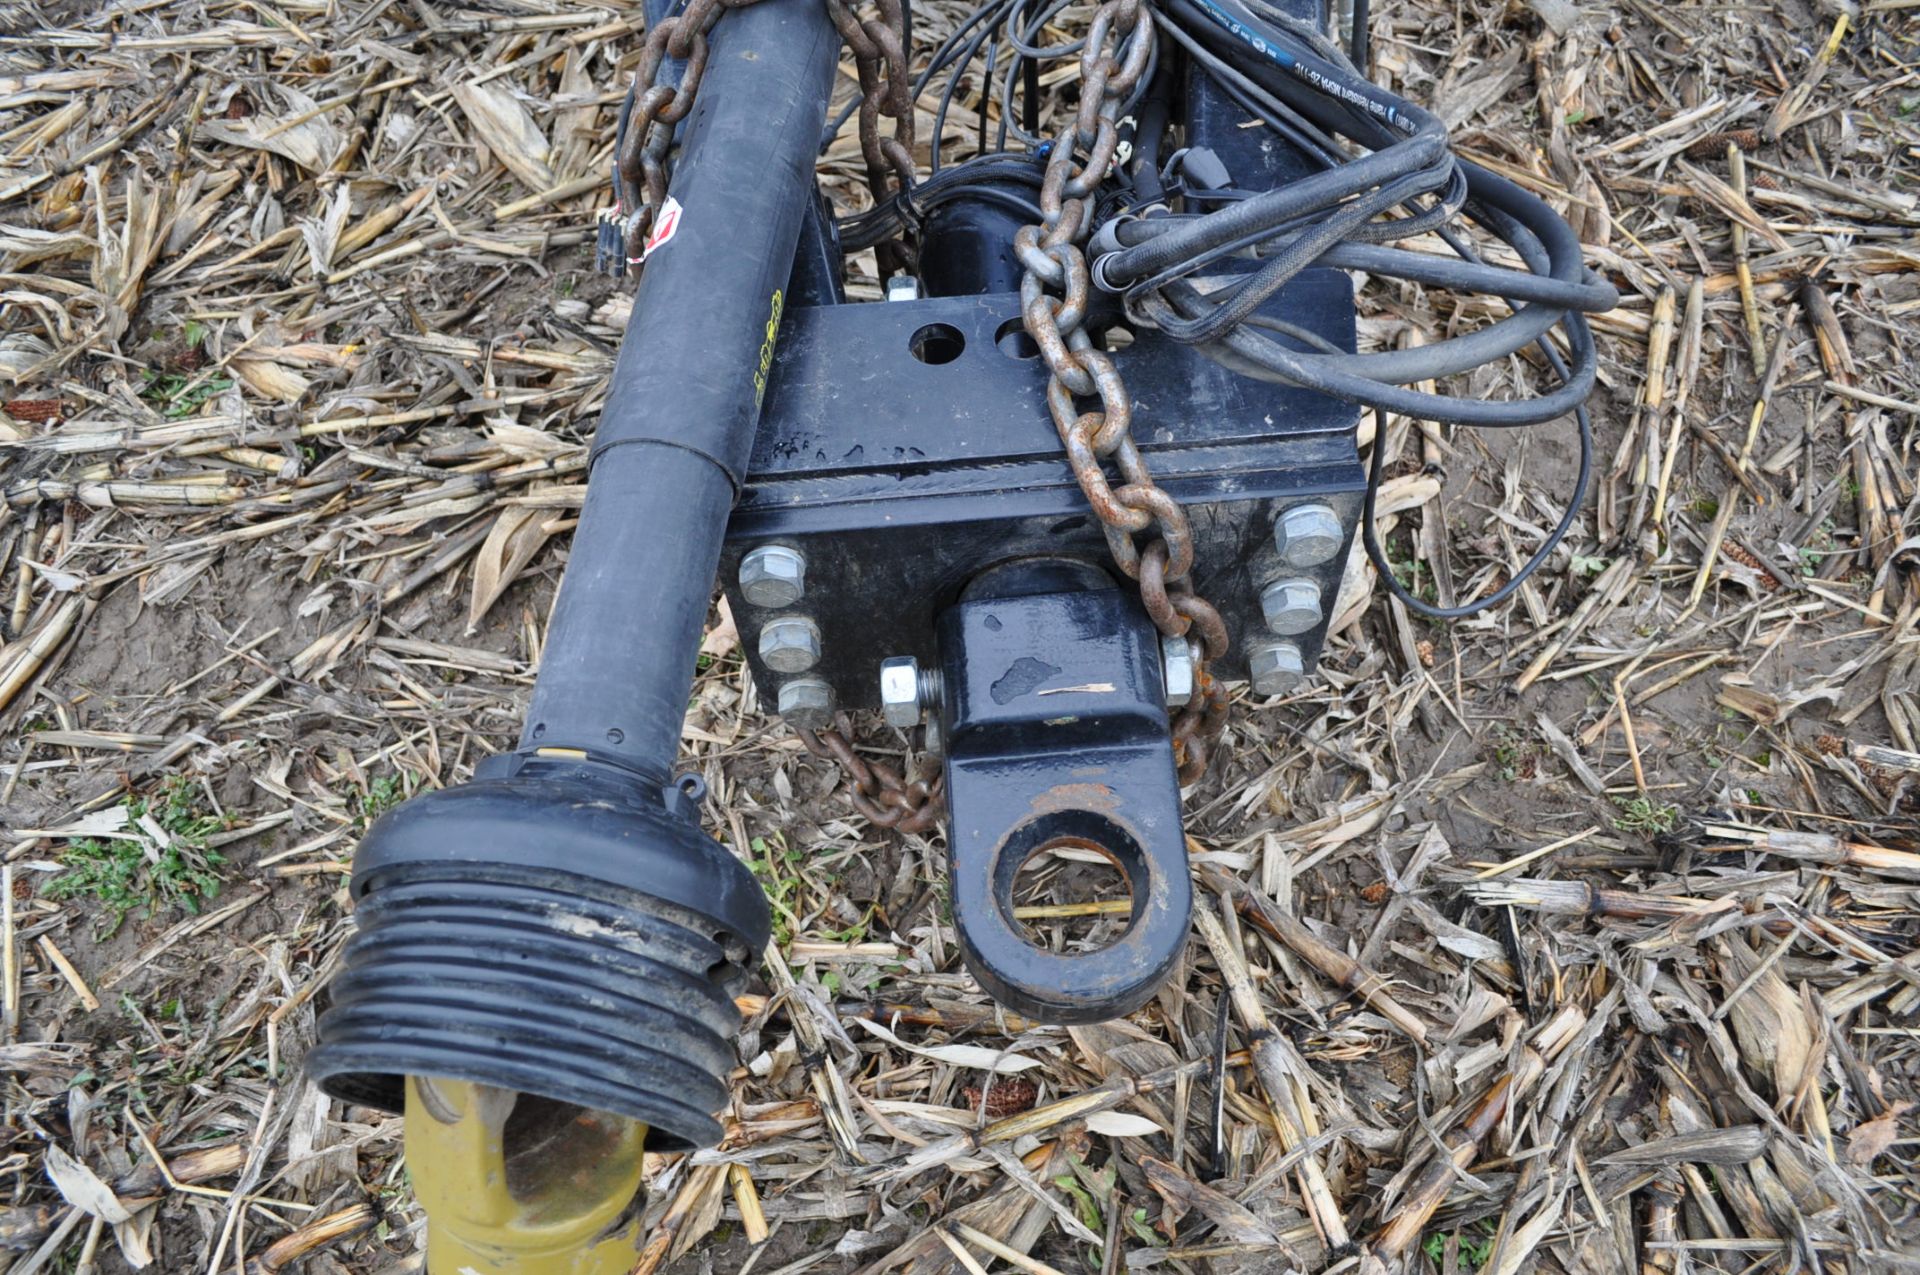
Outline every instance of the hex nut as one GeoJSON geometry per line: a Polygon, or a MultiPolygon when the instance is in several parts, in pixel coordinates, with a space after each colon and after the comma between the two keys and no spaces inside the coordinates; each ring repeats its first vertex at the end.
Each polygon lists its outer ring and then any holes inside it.
{"type": "Polygon", "coordinates": [[[1315,581],[1305,578],[1289,578],[1272,582],[1263,589],[1261,596],[1262,612],[1269,631],[1282,636],[1295,636],[1309,632],[1319,624],[1322,616],[1320,587],[1315,581]]]}
{"type": "Polygon", "coordinates": [[[1345,540],[1345,533],[1338,515],[1330,506],[1320,503],[1295,505],[1283,511],[1275,521],[1274,534],[1275,544],[1282,560],[1293,567],[1312,567],[1331,561],[1338,553],[1345,540]]]}
{"type": "Polygon", "coordinates": [[[822,679],[809,677],[788,681],[781,686],[778,696],[778,710],[781,717],[793,728],[799,730],[823,730],[832,724],[834,699],[831,687],[822,679]]]}
{"type": "Polygon", "coordinates": [[[917,301],[920,295],[918,280],[910,275],[899,275],[887,279],[885,292],[887,301],[917,301]]]}
{"type": "Polygon", "coordinates": [[[756,607],[775,609],[792,605],[804,598],[806,565],[805,557],[796,549],[778,545],[763,545],[749,552],[741,561],[739,572],[740,589],[747,602],[756,607]]]}
{"type": "Polygon", "coordinates": [[[885,720],[895,727],[906,729],[919,724],[924,715],[920,671],[915,656],[902,656],[883,659],[880,670],[880,694],[885,720]]]}
{"type": "Polygon", "coordinates": [[[1256,693],[1265,696],[1281,695],[1291,690],[1304,680],[1306,671],[1303,654],[1295,643],[1283,641],[1260,642],[1251,649],[1249,655],[1250,680],[1256,693]]]}
{"type": "Polygon", "coordinates": [[[1166,704],[1170,709],[1184,707],[1192,700],[1195,678],[1195,662],[1191,642],[1185,637],[1162,636],[1162,653],[1166,704]]]}
{"type": "Polygon", "coordinates": [[[767,667],[779,673],[802,673],[814,667],[821,655],[821,634],[813,621],[804,617],[790,616],[773,619],[762,628],[758,645],[759,657],[767,667]]]}

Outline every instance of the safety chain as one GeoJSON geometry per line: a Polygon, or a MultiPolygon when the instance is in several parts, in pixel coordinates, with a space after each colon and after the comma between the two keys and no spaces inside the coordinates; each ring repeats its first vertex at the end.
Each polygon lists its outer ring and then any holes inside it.
{"type": "Polygon", "coordinates": [[[861,21],[843,0],[824,0],[830,19],[854,57],[862,96],[858,114],[858,129],[870,190],[876,203],[884,201],[890,193],[890,177],[900,191],[908,191],[915,182],[915,116],[911,81],[908,70],[903,0],[877,0],[878,18],[861,21]],[[893,136],[883,138],[878,122],[883,115],[893,119],[893,136]]]}
{"type": "Polygon", "coordinates": [[[935,826],[945,813],[941,778],[907,778],[886,764],[860,757],[852,742],[852,729],[844,715],[839,715],[835,727],[819,732],[801,730],[797,732],[806,748],[815,756],[837,762],[849,777],[854,808],[874,824],[904,832],[926,832],[935,826]]]}
{"type": "MultiPolygon", "coordinates": [[[[759,0],[688,0],[685,9],[650,28],[637,66],[616,158],[616,187],[624,253],[629,269],[640,263],[657,213],[666,201],[669,176],[667,161],[676,125],[691,112],[708,59],[710,33],[724,10],[746,8],[759,0]],[[684,69],[676,81],[671,78],[670,63],[683,61],[684,69]]],[[[878,18],[860,20],[845,0],[824,0],[829,16],[854,57],[862,94],[858,131],[875,201],[888,196],[890,175],[906,190],[914,179],[915,122],[905,46],[905,16],[902,0],[877,0],[878,18]],[[881,116],[893,119],[892,137],[881,135],[881,116]]]]}
{"type": "Polygon", "coordinates": [[[1208,666],[1226,655],[1230,638],[1216,609],[1194,591],[1190,577],[1194,554],[1192,529],[1181,505],[1155,483],[1131,435],[1131,398],[1111,357],[1095,347],[1088,328],[1089,274],[1083,246],[1091,226],[1094,192],[1107,175],[1118,146],[1117,116],[1151,63],[1155,39],[1154,16],[1143,0],[1107,0],[1095,11],[1081,55],[1081,94],[1075,119],[1063,126],[1051,143],[1039,199],[1043,220],[1016,233],[1015,249],[1025,270],[1020,291],[1024,324],[1051,371],[1046,400],[1076,479],[1100,523],[1120,571],[1138,582],[1143,605],[1159,631],[1168,638],[1198,640],[1193,696],[1171,725],[1180,782],[1191,783],[1203,774],[1226,717],[1226,696],[1208,666]],[[1099,408],[1080,412],[1074,397],[1099,398],[1099,408]],[[1124,483],[1115,488],[1103,467],[1111,460],[1124,483]],[[1152,529],[1155,533],[1142,550],[1134,536],[1152,529]]]}

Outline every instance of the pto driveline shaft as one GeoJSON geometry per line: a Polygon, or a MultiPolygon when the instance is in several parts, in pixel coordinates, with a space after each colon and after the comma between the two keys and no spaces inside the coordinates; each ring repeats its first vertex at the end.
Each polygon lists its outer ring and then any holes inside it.
{"type": "Polygon", "coordinates": [[[719,21],[682,150],[596,436],[588,492],[519,750],[483,760],[472,780],[411,799],[375,822],[356,851],[351,887],[356,917],[306,1067],[331,1095],[408,1114],[441,1256],[431,1275],[489,1268],[458,1253],[598,1252],[632,1232],[633,1148],[684,1150],[717,1142],[740,1016],[734,1000],[769,935],[769,905],[748,868],[699,828],[698,784],[674,782],[672,770],[728,513],[746,466],[827,105],[839,45],[819,0],[762,0],[719,21]],[[604,1174],[569,1194],[537,1177],[473,1188],[475,1145],[512,1167],[534,1117],[562,1130],[605,1133],[604,1174]]]}
{"type": "Polygon", "coordinates": [[[570,748],[605,754],[663,778],[675,755],[728,515],[747,468],[804,209],[815,187],[814,164],[838,51],[837,38],[818,0],[765,0],[723,18],[685,133],[668,207],[659,212],[631,320],[594,441],[589,487],[522,737],[522,748],[570,748]]]}

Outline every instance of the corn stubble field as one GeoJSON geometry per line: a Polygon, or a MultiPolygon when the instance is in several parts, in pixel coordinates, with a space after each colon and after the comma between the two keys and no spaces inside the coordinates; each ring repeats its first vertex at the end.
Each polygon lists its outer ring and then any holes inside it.
{"type": "MultiPolygon", "coordinates": [[[[1373,77],[1441,114],[1462,151],[1550,199],[1627,300],[1599,322],[1598,486],[1568,542],[1507,610],[1450,627],[1411,620],[1354,564],[1321,676],[1279,702],[1237,696],[1228,749],[1187,801],[1199,906],[1185,965],[1131,1020],[1063,1031],[1000,1016],[961,970],[942,904],[940,841],[876,833],[750,690],[727,616],[716,610],[683,739],[708,784],[707,825],[755,868],[776,907],[721,1149],[652,1165],[648,1271],[942,1271],[1873,1271],[1920,1267],[1920,963],[1920,455],[1920,24],[1912,3],[1407,2],[1377,5],[1373,77]]],[[[628,0],[141,0],[0,5],[0,368],[10,383],[0,430],[0,656],[5,1145],[0,1147],[0,1270],[417,1272],[424,1222],[407,1191],[397,1119],[324,1099],[298,1069],[350,918],[344,875],[357,834],[397,799],[457,780],[516,737],[627,300],[591,269],[591,217],[642,15],[628,0]]],[[[1389,421],[1389,551],[1411,588],[1453,602],[1498,586],[1546,533],[1572,480],[1569,429],[1485,436],[1389,421]]],[[[1496,307],[1407,287],[1361,289],[1363,347],[1391,347],[1482,322],[1496,307]]],[[[865,200],[851,127],[821,162],[845,209],[865,200]]],[[[966,16],[953,0],[916,5],[918,57],[966,16]]],[[[1449,388],[1499,396],[1526,372],[1516,362],[1449,388]]],[[[1072,898],[1074,865],[1060,866],[1034,901],[1072,898]]],[[[1078,91],[1066,63],[1047,88],[1056,108],[1078,91]]],[[[898,755],[906,741],[872,721],[868,745],[898,755]]],[[[977,96],[948,120],[964,154],[977,96]]]]}

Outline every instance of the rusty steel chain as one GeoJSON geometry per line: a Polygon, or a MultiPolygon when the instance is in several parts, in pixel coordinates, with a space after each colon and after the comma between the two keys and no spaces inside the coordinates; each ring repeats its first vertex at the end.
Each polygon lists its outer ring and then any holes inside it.
{"type": "Polygon", "coordinates": [[[1081,93],[1076,116],[1062,127],[1051,142],[1040,195],[1041,222],[1018,231],[1014,246],[1025,271],[1020,292],[1024,325],[1050,369],[1047,402],[1075,477],[1102,526],[1116,566],[1139,584],[1143,606],[1163,636],[1198,642],[1193,695],[1175,717],[1171,731],[1180,781],[1191,783],[1203,774],[1226,717],[1226,696],[1208,668],[1227,654],[1229,637],[1219,614],[1192,586],[1193,534],[1180,503],[1156,484],[1131,435],[1131,399],[1116,366],[1088,331],[1089,271],[1083,248],[1093,216],[1093,195],[1114,161],[1118,145],[1117,117],[1151,62],[1156,34],[1153,13],[1143,0],[1105,0],[1095,12],[1080,56],[1081,93]],[[1098,406],[1082,412],[1075,397],[1098,400],[1098,406]],[[1105,469],[1111,463],[1122,482],[1116,487],[1105,469]],[[1149,532],[1144,550],[1135,539],[1149,532]]]}
{"type": "MultiPolygon", "coordinates": [[[[710,33],[725,10],[749,7],[759,0],[688,0],[686,8],[649,29],[634,79],[616,158],[616,188],[626,264],[631,268],[640,264],[657,213],[667,200],[668,158],[676,125],[691,112],[708,59],[710,33]],[[669,63],[684,62],[682,73],[673,80],[669,63]]],[[[858,126],[870,186],[876,201],[887,197],[890,177],[906,190],[914,179],[915,120],[907,61],[904,0],[877,0],[878,17],[860,20],[847,0],[824,0],[830,19],[854,58],[862,95],[858,126]],[[892,136],[882,136],[881,117],[893,120],[892,136]]]]}
{"type": "Polygon", "coordinates": [[[797,730],[802,742],[812,755],[837,762],[849,778],[851,800],[856,809],[874,824],[903,832],[922,833],[933,828],[944,814],[943,783],[937,775],[930,778],[908,777],[887,764],[860,757],[852,741],[853,731],[844,714],[839,716],[834,727],[823,731],[797,730]]]}
{"type": "Polygon", "coordinates": [[[915,180],[915,119],[913,93],[908,66],[903,0],[877,0],[878,17],[861,21],[844,0],[824,0],[830,19],[854,57],[861,94],[858,116],[859,136],[871,193],[877,204],[887,198],[894,183],[902,192],[911,188],[915,180]],[[879,125],[882,115],[893,120],[892,136],[883,136],[879,125]]]}

